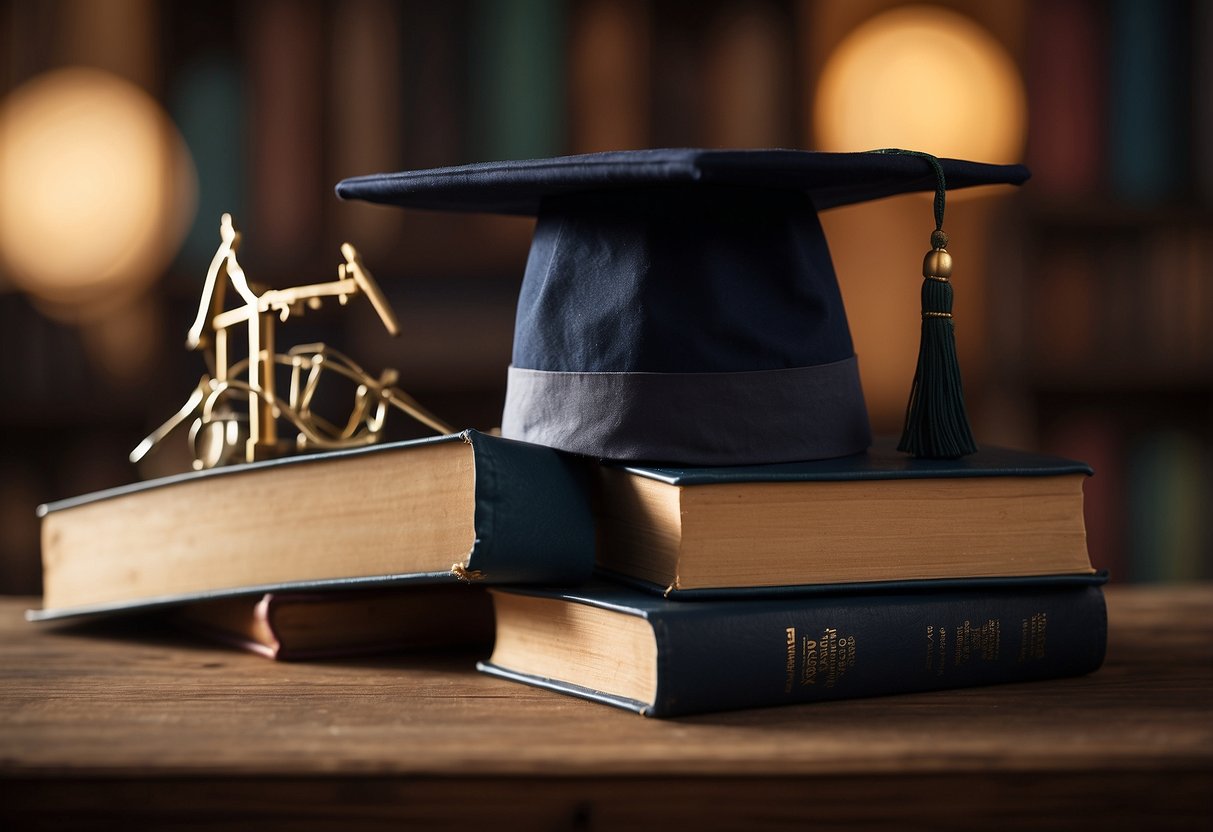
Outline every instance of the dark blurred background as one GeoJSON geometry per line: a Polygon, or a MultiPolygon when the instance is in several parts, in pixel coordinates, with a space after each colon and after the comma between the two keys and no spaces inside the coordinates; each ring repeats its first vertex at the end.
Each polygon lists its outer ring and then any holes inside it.
{"type": "MultiPolygon", "coordinates": [[[[225,210],[245,235],[240,259],[251,279],[277,288],[334,279],[342,240],[355,243],[401,317],[403,335],[389,338],[364,300],[326,307],[278,327],[279,346],[324,339],[373,373],[396,366],[402,386],[453,424],[488,429],[498,423],[510,353],[514,306],[532,227],[525,219],[409,212],[337,202],[331,188],[341,178],[364,173],[612,149],[682,146],[857,150],[895,146],[993,162],[1027,161],[1036,174],[1026,187],[952,196],[947,223],[957,264],[958,334],[970,406],[980,441],[1058,452],[1090,461],[1098,471],[1087,490],[1092,559],[1120,581],[1191,580],[1213,576],[1213,152],[1213,4],[1175,0],[962,0],[911,6],[885,0],[657,0],[256,1],[2,0],[0,21],[0,593],[39,592],[37,504],[188,466],[185,438],[178,435],[139,472],[125,458],[131,447],[179,407],[204,369],[200,356],[183,348],[225,210]]],[[[919,266],[932,226],[929,198],[910,195],[823,216],[851,318],[873,421],[884,432],[898,429],[917,351],[919,266]]],[[[422,435],[402,417],[392,422],[392,437],[422,435]]]]}

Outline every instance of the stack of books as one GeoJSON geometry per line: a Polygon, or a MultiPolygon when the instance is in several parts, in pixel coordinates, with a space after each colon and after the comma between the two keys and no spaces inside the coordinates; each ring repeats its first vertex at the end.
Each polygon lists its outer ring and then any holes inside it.
{"type": "Polygon", "coordinates": [[[572,590],[492,590],[498,624],[494,653],[479,666],[486,672],[656,716],[662,716],[1057,677],[1093,672],[1102,662],[1107,632],[1103,597],[1086,549],[1081,486],[1091,471],[1078,462],[991,448],[960,460],[914,460],[884,443],[859,456],[805,463],[723,468],[603,467],[598,474],[599,570],[614,580],[572,590]]]}
{"type": "Polygon", "coordinates": [[[1090,469],[1071,461],[992,448],[957,461],[913,460],[880,443],[863,455],[814,462],[725,468],[655,468],[597,465],[550,449],[468,431],[458,436],[241,466],[161,480],[44,507],[45,607],[30,616],[39,620],[169,605],[194,628],[281,659],[304,659],[377,649],[487,643],[496,629],[492,655],[478,665],[484,672],[658,717],[830,699],[1041,679],[1091,672],[1102,663],[1107,627],[1100,583],[1087,555],[1081,489],[1090,469]]]}

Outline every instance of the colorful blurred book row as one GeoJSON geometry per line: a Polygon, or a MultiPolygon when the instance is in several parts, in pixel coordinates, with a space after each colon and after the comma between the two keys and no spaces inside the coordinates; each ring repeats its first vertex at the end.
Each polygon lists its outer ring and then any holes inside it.
{"type": "MultiPolygon", "coordinates": [[[[1138,418],[1158,421],[1160,416],[1125,407],[1118,420],[1108,415],[1118,409],[1115,399],[1098,406],[1090,403],[1056,408],[1058,414],[1045,432],[1045,446],[1084,456],[1096,473],[1087,483],[1085,509],[1089,544],[1095,566],[1108,570],[1115,582],[1177,582],[1207,580],[1213,573],[1213,526],[1207,509],[1213,504],[1213,461],[1207,435],[1194,426],[1163,424],[1139,428],[1126,423],[1138,418]]],[[[1213,418],[1213,409],[1206,398],[1205,419],[1213,418]]],[[[1163,397],[1158,406],[1164,409],[1170,400],[1163,397]]]]}
{"type": "Polygon", "coordinates": [[[1031,111],[1027,162],[1034,171],[1026,267],[1020,291],[1019,364],[1024,398],[1033,404],[1041,447],[1089,460],[1096,473],[1088,484],[1086,509],[1093,559],[1118,581],[1176,581],[1206,579],[1213,574],[1213,527],[1206,511],[1213,501],[1213,294],[1213,156],[1206,151],[1213,139],[1213,5],[1141,0],[1041,0],[1033,4],[1035,18],[1049,21],[1033,28],[1025,61],[1031,111]]]}
{"type": "Polygon", "coordinates": [[[1025,338],[1032,377],[1054,387],[1133,389],[1207,387],[1213,379],[1213,257],[1213,233],[1196,219],[1167,222],[1146,221],[1140,224],[1128,217],[1085,224],[1081,218],[1069,217],[1063,220],[1049,220],[1037,247],[1038,262],[1024,275],[1025,338]]]}
{"type": "Polygon", "coordinates": [[[1213,137],[1213,78],[1209,57],[1213,40],[1213,10],[1206,3],[1156,2],[1149,0],[1036,0],[1033,18],[1049,22],[1032,28],[1026,64],[1030,106],[1029,164],[1034,169],[1038,191],[1058,199],[1082,199],[1097,195],[1136,205],[1153,205],[1184,198],[1213,199],[1213,158],[1205,151],[1213,137]]]}

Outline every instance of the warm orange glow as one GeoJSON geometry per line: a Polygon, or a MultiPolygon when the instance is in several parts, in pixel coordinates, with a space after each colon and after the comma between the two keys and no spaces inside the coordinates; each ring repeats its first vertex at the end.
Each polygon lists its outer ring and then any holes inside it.
{"type": "MultiPolygon", "coordinates": [[[[980,26],[960,14],[932,5],[901,7],[872,18],[849,34],[829,57],[816,91],[814,117],[816,146],[822,150],[852,151],[899,146],[943,156],[999,163],[1019,162],[1026,129],[1026,98],[1018,70],[1001,44],[980,26]]],[[[919,346],[920,266],[932,226],[930,195],[922,194],[830,211],[822,216],[849,314],[870,415],[878,433],[900,430],[919,346]]],[[[982,266],[989,251],[990,202],[949,193],[949,207],[964,201],[964,210],[949,209],[946,222],[956,263],[956,332],[971,418],[981,424],[980,397],[986,366],[986,293],[982,266]]]]}
{"type": "Polygon", "coordinates": [[[1020,161],[1026,126],[1026,97],[1018,69],[1002,45],[982,27],[958,13],[934,6],[905,6],[877,16],[855,29],[835,50],[822,71],[813,112],[817,143],[819,150],[856,151],[884,147],[900,147],[921,150],[941,156],[1007,163],[1020,161]]]}
{"type": "Polygon", "coordinates": [[[97,70],[72,68],[41,75],[11,93],[0,107],[0,252],[6,273],[14,284],[69,317],[86,317],[117,296],[130,297],[157,277],[175,253],[192,217],[196,185],[191,160],[180,136],[154,99],[127,81],[97,70]]]}

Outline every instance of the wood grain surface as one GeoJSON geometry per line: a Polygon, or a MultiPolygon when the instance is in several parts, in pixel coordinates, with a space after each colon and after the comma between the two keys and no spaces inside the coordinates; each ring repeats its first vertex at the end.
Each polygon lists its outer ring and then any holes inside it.
{"type": "Polygon", "coordinates": [[[1104,829],[1201,827],[1213,812],[1213,587],[1109,588],[1110,643],[1106,665],[1093,675],[1076,679],[719,714],[661,722],[475,673],[473,656],[420,655],[288,665],[196,642],[140,620],[49,626],[23,622],[28,599],[0,599],[0,818],[19,822],[3,828],[107,828],[128,819],[135,827],[201,828],[243,818],[270,828],[322,828],[339,819],[362,828],[398,828],[403,821],[454,829],[489,819],[498,828],[635,828],[639,825],[704,828],[869,827],[892,821],[902,828],[995,828],[1033,824],[1059,830],[1098,817],[1104,829]]]}

